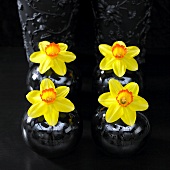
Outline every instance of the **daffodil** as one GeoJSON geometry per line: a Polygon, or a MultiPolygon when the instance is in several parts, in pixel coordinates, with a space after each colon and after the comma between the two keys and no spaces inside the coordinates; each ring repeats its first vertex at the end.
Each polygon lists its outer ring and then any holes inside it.
{"type": "Polygon", "coordinates": [[[74,110],[74,105],[69,99],[65,98],[69,92],[69,87],[65,86],[60,86],[56,88],[55,88],[54,84],[50,79],[46,78],[42,80],[40,86],[40,90],[34,90],[29,92],[26,96],[27,100],[32,104],[30,108],[28,110],[28,116],[34,118],[40,117],[40,116],[44,115],[44,117],[47,123],[52,126],[56,125],[58,121],[59,113],[60,112],[69,112],[74,110]]]}
{"type": "Polygon", "coordinates": [[[44,73],[51,68],[53,69],[55,73],[62,76],[65,75],[67,70],[65,62],[66,63],[68,63],[74,61],[76,58],[75,54],[71,52],[67,51],[66,51],[68,47],[67,44],[61,43],[56,44],[54,43],[55,42],[51,43],[47,41],[43,41],[39,43],[39,47],[40,51],[35,52],[30,55],[30,61],[36,63],[40,63],[39,67],[39,71],[42,75],[44,73]]]}
{"type": "Polygon", "coordinates": [[[109,82],[109,88],[110,92],[107,92],[100,95],[98,99],[99,103],[104,106],[108,108],[106,112],[105,118],[108,123],[111,123],[116,121],[121,118],[124,123],[131,126],[135,123],[136,119],[136,111],[142,111],[147,109],[148,107],[148,102],[143,98],[139,96],[138,97],[139,88],[138,84],[134,82],[131,82],[126,85],[123,87],[120,83],[120,82],[114,79],[110,79],[109,82]]]}
{"type": "Polygon", "coordinates": [[[140,53],[140,49],[138,47],[134,46],[132,46],[126,47],[126,44],[122,41],[115,41],[112,46],[105,44],[100,44],[99,46],[99,50],[100,52],[104,57],[101,61],[99,66],[101,70],[109,70],[113,69],[114,73],[119,77],[121,77],[125,74],[126,70],[127,69],[131,71],[135,71],[138,70],[138,64],[136,60],[133,58],[136,56],[140,53]]]}

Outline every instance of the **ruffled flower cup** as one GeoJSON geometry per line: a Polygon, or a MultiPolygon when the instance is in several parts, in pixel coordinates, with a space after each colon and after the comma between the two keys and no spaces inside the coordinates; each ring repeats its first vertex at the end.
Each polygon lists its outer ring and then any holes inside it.
{"type": "Polygon", "coordinates": [[[123,87],[118,81],[114,79],[110,79],[109,82],[109,86],[110,92],[107,92],[100,95],[98,99],[99,103],[105,107],[108,107],[108,111],[107,109],[105,117],[106,118],[106,122],[111,123],[112,123],[120,119],[126,124],[130,126],[134,125],[134,124],[136,120],[136,111],[143,111],[147,109],[148,109],[148,102],[143,98],[139,96],[138,97],[139,88],[138,84],[133,82],[129,83],[123,87]]]}
{"type": "Polygon", "coordinates": [[[109,91],[102,94],[98,97],[98,101],[100,105],[97,109],[95,114],[92,119],[92,123],[91,128],[93,138],[96,145],[101,151],[108,155],[116,157],[125,157],[134,155],[140,153],[146,145],[145,145],[150,135],[150,124],[146,116],[140,112],[147,110],[149,106],[147,101],[143,98],[138,95],[139,91],[139,87],[137,83],[131,82],[122,87],[121,83],[115,79],[109,79],[109,91]]]}
{"type": "Polygon", "coordinates": [[[99,66],[101,70],[109,70],[113,69],[113,71],[118,77],[122,77],[125,74],[126,70],[134,71],[138,70],[138,64],[136,60],[133,58],[136,56],[140,53],[140,49],[138,47],[134,46],[132,46],[126,47],[126,44],[122,41],[116,41],[112,46],[105,44],[100,44],[99,46],[99,50],[100,52],[104,57],[101,61],[99,66]]]}
{"type": "Polygon", "coordinates": [[[112,78],[113,78],[119,81],[123,86],[130,82],[135,82],[139,84],[140,89],[141,93],[143,89],[143,76],[141,71],[135,58],[140,52],[140,49],[136,46],[126,46],[126,44],[122,41],[116,41],[111,46],[107,44],[100,44],[99,46],[99,50],[102,55],[103,55],[103,59],[100,61],[99,66],[96,67],[94,71],[94,81],[93,86],[94,84],[94,90],[97,91],[98,96],[104,92],[108,91],[109,87],[108,86],[108,81],[112,78]]]}
{"type": "Polygon", "coordinates": [[[74,96],[78,96],[81,86],[81,77],[80,73],[75,65],[70,62],[74,61],[76,59],[76,55],[73,52],[67,51],[68,47],[67,44],[63,43],[55,43],[53,42],[51,43],[47,41],[43,41],[38,44],[40,50],[32,53],[30,56],[30,61],[34,63],[33,65],[28,72],[26,84],[27,84],[27,88],[29,91],[34,90],[38,90],[41,82],[44,78],[48,78],[52,80],[56,87],[61,86],[66,86],[70,88],[70,92],[68,97],[75,102],[77,101],[73,99],[76,97],[74,96]]]}
{"type": "Polygon", "coordinates": [[[65,97],[68,95],[70,89],[66,86],[60,86],[56,88],[53,82],[50,79],[46,78],[42,80],[40,86],[40,90],[33,90],[29,92],[26,96],[27,100],[32,104],[28,110],[28,111],[24,116],[22,123],[22,128],[23,136],[25,141],[34,151],[47,157],[59,157],[64,155],[75,149],[75,148],[79,141],[82,133],[82,123],[73,103],[65,97]]]}
{"type": "Polygon", "coordinates": [[[34,52],[30,57],[30,61],[34,63],[40,63],[39,67],[39,71],[42,75],[43,74],[51,68],[57,74],[62,76],[65,75],[67,70],[66,65],[65,63],[69,63],[75,60],[76,58],[75,54],[71,52],[67,51],[68,47],[67,44],[61,43],[51,43],[47,41],[43,41],[39,43],[39,47],[40,51],[34,52]]]}
{"type": "Polygon", "coordinates": [[[44,116],[44,118],[46,121],[50,126],[54,126],[57,124],[59,115],[59,112],[70,112],[74,110],[75,108],[73,103],[65,97],[68,95],[69,91],[69,87],[63,86],[62,86],[55,88],[54,83],[49,79],[43,79],[40,85],[40,90],[34,90],[29,92],[26,96],[27,100],[33,105],[29,108],[28,112],[28,116],[32,118],[36,118],[42,116],[44,116]]]}

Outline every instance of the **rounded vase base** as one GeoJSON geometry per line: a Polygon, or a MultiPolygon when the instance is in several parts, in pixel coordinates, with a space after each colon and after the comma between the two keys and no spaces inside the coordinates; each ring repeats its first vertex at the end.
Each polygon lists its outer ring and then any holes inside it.
{"type": "Polygon", "coordinates": [[[57,158],[62,157],[70,153],[74,150],[75,150],[81,138],[82,133],[83,129],[82,126],[82,122],[77,112],[73,111],[74,112],[64,113],[60,113],[60,116],[58,122],[55,126],[49,126],[45,120],[43,116],[38,118],[31,118],[27,116],[27,112],[24,116],[21,127],[22,129],[23,138],[26,143],[29,147],[32,150],[40,155],[41,155],[48,158],[57,158]]]}
{"type": "Polygon", "coordinates": [[[148,120],[145,115],[139,112],[138,111],[135,124],[133,126],[129,126],[125,124],[124,123],[121,119],[113,123],[108,123],[105,121],[105,117],[106,109],[102,108],[98,109],[96,114],[93,116],[91,128],[92,134],[93,139],[97,147],[101,151],[106,155],[114,157],[127,157],[135,155],[141,153],[145,147],[150,135],[150,124],[148,120]]]}

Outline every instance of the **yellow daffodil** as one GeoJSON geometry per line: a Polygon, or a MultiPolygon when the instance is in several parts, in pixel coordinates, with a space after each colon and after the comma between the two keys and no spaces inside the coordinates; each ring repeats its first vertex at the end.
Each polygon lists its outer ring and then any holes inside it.
{"type": "Polygon", "coordinates": [[[131,82],[126,85],[123,87],[120,83],[120,82],[114,79],[110,79],[109,82],[109,86],[110,92],[108,92],[104,93],[99,96],[98,100],[100,104],[106,107],[108,107],[105,117],[107,122],[110,123],[114,122],[120,118],[122,119],[122,121],[128,125],[132,126],[135,123],[136,119],[136,111],[142,111],[147,109],[148,108],[148,104],[146,100],[138,95],[139,89],[139,87],[137,83],[131,82]]]}
{"type": "Polygon", "coordinates": [[[44,115],[44,117],[48,124],[52,126],[56,125],[58,121],[59,113],[60,112],[69,112],[74,110],[74,106],[72,102],[69,99],[65,98],[69,92],[69,87],[65,86],[60,86],[56,88],[55,88],[54,84],[50,79],[46,78],[47,79],[43,79],[40,85],[40,90],[34,90],[29,92],[26,96],[27,100],[33,105],[28,109],[28,116],[34,118],[40,117],[40,116],[44,115]]]}
{"type": "Polygon", "coordinates": [[[134,46],[132,46],[126,47],[126,44],[122,41],[116,41],[112,46],[105,44],[100,44],[99,46],[99,50],[102,55],[105,56],[101,61],[99,66],[101,70],[109,70],[113,69],[114,73],[119,77],[121,77],[125,74],[126,70],[127,69],[131,71],[135,71],[138,70],[138,64],[136,60],[133,58],[136,56],[140,53],[140,49],[138,47],[134,46]]]}
{"type": "Polygon", "coordinates": [[[45,73],[48,69],[52,68],[53,69],[55,73],[62,76],[66,74],[67,69],[65,63],[65,62],[68,63],[76,59],[76,57],[74,53],[67,51],[66,51],[68,47],[67,44],[61,43],[56,44],[54,43],[55,42],[51,43],[47,41],[43,41],[39,43],[39,47],[40,51],[35,52],[31,54],[30,59],[30,61],[36,63],[40,63],[39,70],[39,71],[41,74],[45,73]]]}

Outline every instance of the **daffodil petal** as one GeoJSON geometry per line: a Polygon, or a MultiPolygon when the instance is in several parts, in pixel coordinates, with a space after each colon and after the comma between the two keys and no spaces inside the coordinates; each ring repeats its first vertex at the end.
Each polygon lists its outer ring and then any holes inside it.
{"type": "Polygon", "coordinates": [[[119,81],[115,79],[114,80],[113,78],[109,80],[109,88],[111,93],[113,97],[116,97],[118,95],[119,91],[120,91],[124,88],[123,87],[119,81]]]}
{"type": "Polygon", "coordinates": [[[113,47],[118,44],[126,47],[126,44],[122,41],[117,41],[113,43],[112,47],[113,47]]]}
{"type": "Polygon", "coordinates": [[[39,68],[38,68],[40,73],[43,74],[48,70],[50,69],[51,65],[51,60],[47,58],[41,61],[40,62],[39,68]]]}
{"type": "Polygon", "coordinates": [[[42,80],[40,86],[40,91],[42,91],[46,89],[52,88],[55,89],[55,86],[53,82],[51,82],[53,81],[47,78],[46,78],[42,80]]]}
{"type": "Polygon", "coordinates": [[[66,97],[68,94],[70,90],[70,88],[66,86],[60,86],[56,88],[57,97],[66,97]]]}
{"type": "Polygon", "coordinates": [[[55,126],[57,124],[59,115],[59,111],[56,110],[53,106],[52,104],[51,106],[49,106],[48,110],[44,115],[44,117],[47,123],[51,126],[55,126]]]}
{"type": "Polygon", "coordinates": [[[55,100],[54,105],[55,109],[59,111],[60,112],[68,112],[73,111],[75,107],[74,106],[74,105],[70,100],[63,97],[57,97],[56,102],[55,100]]]}
{"type": "Polygon", "coordinates": [[[99,50],[102,55],[105,56],[112,56],[112,47],[110,45],[104,44],[100,44],[99,46],[99,50]]]}
{"type": "Polygon", "coordinates": [[[129,106],[128,104],[128,108],[129,108],[134,111],[143,111],[147,109],[148,109],[149,106],[147,101],[143,98],[139,96],[134,96],[133,101],[129,106]]]}
{"type": "Polygon", "coordinates": [[[53,63],[52,69],[53,69],[56,74],[57,72],[57,74],[62,76],[66,74],[66,67],[65,63],[61,60],[57,59],[55,59],[54,58],[53,63]]]}
{"type": "Polygon", "coordinates": [[[39,46],[40,51],[46,52],[45,51],[45,49],[47,46],[48,45],[51,43],[47,41],[43,41],[41,42],[40,42],[38,46],[39,46]]]}
{"type": "Polygon", "coordinates": [[[112,65],[114,60],[114,57],[104,57],[101,61],[99,65],[99,68],[102,70],[111,70],[112,69],[112,65]]]}
{"type": "Polygon", "coordinates": [[[60,51],[66,51],[68,47],[67,44],[63,43],[58,43],[59,47],[60,47],[60,51]]]}
{"type": "Polygon", "coordinates": [[[43,102],[38,102],[40,103],[36,103],[31,106],[28,110],[28,116],[32,118],[36,118],[41,116],[45,114],[47,110],[47,104],[43,102]]]}
{"type": "Polygon", "coordinates": [[[138,84],[134,82],[131,82],[124,86],[124,89],[128,89],[128,91],[133,93],[133,95],[138,95],[139,91],[139,85],[138,84]]]}
{"type": "Polygon", "coordinates": [[[67,63],[74,61],[76,59],[76,55],[74,53],[67,51],[62,51],[58,54],[57,58],[67,63]]]}
{"type": "Polygon", "coordinates": [[[122,60],[114,60],[113,65],[112,65],[114,73],[119,77],[121,77],[125,74],[127,66],[126,65],[122,60]]]}
{"type": "Polygon", "coordinates": [[[114,103],[116,99],[112,96],[110,92],[106,92],[106,93],[101,94],[98,99],[98,102],[102,105],[106,107],[110,107],[113,103],[113,101],[114,103]]]}
{"type": "Polygon", "coordinates": [[[124,57],[123,59],[122,59],[127,67],[127,69],[131,71],[135,71],[138,70],[138,65],[137,61],[133,58],[124,57]]]}
{"type": "Polygon", "coordinates": [[[140,53],[140,49],[136,46],[131,46],[127,47],[127,52],[125,56],[130,57],[131,58],[136,56],[140,53]]]}
{"type": "Polygon", "coordinates": [[[136,120],[136,111],[133,111],[129,109],[125,108],[123,108],[124,113],[121,118],[124,123],[130,126],[134,125],[134,124],[136,120]]]}
{"type": "Polygon", "coordinates": [[[45,60],[46,54],[44,52],[38,51],[39,52],[35,52],[30,55],[30,61],[34,63],[39,63],[44,60],[45,60]]]}
{"type": "Polygon", "coordinates": [[[106,117],[105,117],[107,122],[110,123],[114,122],[120,118],[121,118],[122,114],[123,116],[123,111],[122,107],[117,103],[119,102],[114,102],[108,109],[106,112],[106,117]]]}
{"type": "Polygon", "coordinates": [[[26,96],[27,100],[31,103],[33,104],[37,103],[41,101],[40,92],[39,90],[32,90],[34,91],[30,91],[26,96]]]}

